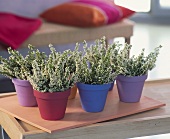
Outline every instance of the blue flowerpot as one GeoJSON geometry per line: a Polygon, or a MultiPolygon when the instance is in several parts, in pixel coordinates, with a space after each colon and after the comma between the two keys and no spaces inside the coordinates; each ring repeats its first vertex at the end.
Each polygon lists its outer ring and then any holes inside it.
{"type": "Polygon", "coordinates": [[[111,88],[110,86],[109,91],[111,91],[113,89],[115,80],[111,83],[111,88]]]}
{"type": "Polygon", "coordinates": [[[87,112],[91,112],[96,113],[94,112],[99,112],[103,111],[106,101],[107,96],[109,89],[111,86],[111,84],[96,85],[92,85],[80,83],[77,83],[77,86],[79,90],[80,97],[82,108],[87,112]]]}

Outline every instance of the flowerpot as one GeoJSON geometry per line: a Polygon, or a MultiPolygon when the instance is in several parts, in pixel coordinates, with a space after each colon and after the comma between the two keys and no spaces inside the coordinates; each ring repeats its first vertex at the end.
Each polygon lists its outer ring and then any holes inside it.
{"type": "Polygon", "coordinates": [[[36,98],[34,97],[32,85],[28,82],[30,81],[24,80],[22,80],[13,78],[12,81],[14,84],[17,95],[18,101],[21,106],[28,107],[37,106],[36,98]]]}
{"type": "Polygon", "coordinates": [[[77,86],[79,90],[80,97],[82,108],[87,112],[99,112],[103,111],[106,101],[107,96],[109,89],[111,86],[111,84],[96,85],[92,85],[80,83],[77,83],[77,86]]]}
{"type": "Polygon", "coordinates": [[[140,76],[128,77],[122,75],[118,75],[116,79],[116,82],[119,96],[120,100],[120,101],[128,103],[132,103],[139,102],[141,97],[144,84],[145,80],[147,79],[147,75],[140,76]]]}
{"type": "Polygon", "coordinates": [[[74,99],[76,96],[77,92],[77,88],[76,84],[71,88],[71,92],[70,95],[68,99],[74,99]]]}
{"type": "Polygon", "coordinates": [[[111,83],[111,88],[110,86],[109,91],[111,91],[113,89],[115,80],[111,83]]]}
{"type": "Polygon", "coordinates": [[[70,94],[70,90],[70,89],[63,92],[52,92],[54,93],[48,92],[41,92],[34,90],[34,94],[36,98],[38,105],[41,117],[46,120],[58,120],[64,118],[65,113],[67,104],[68,98],[70,94]]]}

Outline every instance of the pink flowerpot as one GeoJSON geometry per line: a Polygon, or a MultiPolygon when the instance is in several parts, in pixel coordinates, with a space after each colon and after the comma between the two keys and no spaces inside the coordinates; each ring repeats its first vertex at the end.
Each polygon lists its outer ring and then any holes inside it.
{"type": "Polygon", "coordinates": [[[46,120],[58,120],[64,118],[65,113],[67,104],[68,98],[70,94],[71,90],[69,90],[71,89],[67,90],[63,92],[52,92],[54,93],[48,92],[41,92],[34,90],[34,95],[36,98],[38,105],[40,113],[42,118],[46,120]]]}
{"type": "Polygon", "coordinates": [[[18,101],[21,106],[28,107],[37,106],[37,103],[33,93],[33,89],[31,83],[30,85],[29,81],[17,79],[12,79],[12,81],[14,84],[17,95],[18,101]]]}

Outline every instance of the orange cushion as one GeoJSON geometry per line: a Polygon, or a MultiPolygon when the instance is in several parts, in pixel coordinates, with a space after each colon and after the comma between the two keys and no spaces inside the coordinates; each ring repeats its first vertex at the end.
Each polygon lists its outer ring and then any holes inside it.
{"type": "Polygon", "coordinates": [[[135,12],[131,10],[120,6],[115,5],[114,3],[108,0],[101,0],[97,1],[91,0],[77,0],[71,2],[65,3],[61,5],[55,6],[47,10],[40,15],[42,18],[48,21],[61,24],[74,26],[83,27],[95,27],[104,25],[114,23],[133,14],[135,12]]]}
{"type": "Polygon", "coordinates": [[[62,24],[76,26],[86,27],[87,26],[99,26],[105,24],[105,18],[104,16],[98,9],[89,7],[90,6],[79,5],[77,4],[68,3],[58,6],[54,7],[48,10],[42,14],[41,13],[41,17],[49,21],[62,24]]]}

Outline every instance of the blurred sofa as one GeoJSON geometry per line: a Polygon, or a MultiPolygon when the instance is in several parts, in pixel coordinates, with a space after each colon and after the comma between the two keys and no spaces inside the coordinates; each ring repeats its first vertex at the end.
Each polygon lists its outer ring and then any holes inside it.
{"type": "MultiPolygon", "coordinates": [[[[89,7],[89,0],[77,0],[74,6],[76,6],[76,15],[74,18],[73,15],[75,15],[74,7],[67,7],[72,5],[66,3],[71,1],[67,0],[62,1],[56,0],[44,1],[40,4],[37,0],[33,2],[32,0],[25,3],[20,0],[17,5],[13,5],[10,0],[0,1],[0,13],[2,12],[16,14],[15,18],[16,22],[17,20],[23,17],[25,22],[26,18],[30,18],[35,19],[41,16],[42,20],[42,23],[40,27],[35,30],[31,33],[27,34],[27,38],[25,38],[19,42],[17,48],[22,54],[26,54],[28,44],[31,44],[48,53],[48,45],[53,44],[56,48],[57,51],[62,51],[66,49],[73,49],[76,42],[83,42],[83,40],[89,41],[89,42],[102,37],[102,36],[106,36],[108,43],[110,39],[113,39],[119,37],[125,37],[125,42],[130,43],[130,39],[133,34],[134,22],[126,18],[130,16],[135,12],[130,10],[123,7],[115,6],[111,0],[105,0],[93,1],[89,7]],[[101,23],[101,19],[107,21],[102,21],[102,24],[96,24],[97,21],[101,23]],[[81,17],[89,17],[87,18],[82,18],[85,20],[80,21],[81,17]],[[98,9],[101,8],[99,11],[96,11],[96,6],[98,6],[98,9]],[[69,12],[68,8],[72,9],[73,12],[69,12]],[[63,12],[63,5],[66,8],[63,12]],[[92,20],[91,24],[89,24],[89,20],[92,20]],[[105,7],[101,7],[106,3],[105,7]],[[63,20],[55,20],[57,19],[65,19],[63,20]],[[78,21],[80,22],[76,27],[78,21]],[[103,13],[104,10],[107,13],[103,13]],[[63,18],[60,18],[62,14],[63,18]],[[65,11],[67,13],[64,15],[65,11]],[[53,20],[54,16],[56,18],[53,20]]],[[[14,87],[10,80],[0,75],[0,92],[9,92],[14,91],[14,87]]],[[[8,30],[8,34],[10,37],[6,36],[10,41],[15,38],[9,35],[17,31],[19,39],[24,33],[25,35],[25,30],[20,29],[20,31],[17,27],[15,31],[12,27],[12,30],[8,30]]],[[[5,50],[8,45],[0,44],[0,55],[4,57],[8,57],[8,54],[5,50]]],[[[24,29],[30,30],[29,26],[25,27],[23,26],[24,29]]],[[[18,41],[17,37],[13,42],[18,41]]],[[[14,28],[17,24],[13,24],[14,28]]],[[[12,35],[16,36],[15,33],[12,35]]],[[[0,40],[1,43],[1,37],[0,40]]]]}

